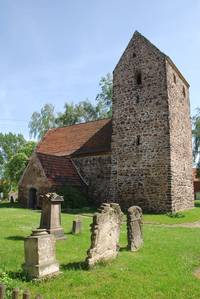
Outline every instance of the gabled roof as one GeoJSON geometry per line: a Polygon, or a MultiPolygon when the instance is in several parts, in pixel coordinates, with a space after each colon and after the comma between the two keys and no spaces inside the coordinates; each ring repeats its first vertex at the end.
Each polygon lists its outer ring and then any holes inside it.
{"type": "Polygon", "coordinates": [[[139,39],[143,41],[144,43],[148,45],[158,53],[164,57],[165,59],[172,67],[177,73],[184,82],[188,88],[190,86],[186,79],[185,78],[177,67],[169,56],[168,56],[159,49],[145,37],[139,32],[137,31],[135,31],[125,50],[121,56],[121,57],[118,62],[115,68],[117,67],[121,60],[123,56],[130,47],[134,44],[135,40],[139,39]]]}
{"type": "Polygon", "coordinates": [[[107,152],[111,152],[111,144],[112,126],[111,119],[104,119],[100,120],[84,123],[53,129],[50,129],[46,134],[42,140],[38,145],[36,149],[36,153],[41,153],[50,155],[65,156],[73,156],[85,154],[89,154],[107,152]]]}
{"type": "Polygon", "coordinates": [[[70,158],[57,156],[49,155],[38,153],[37,152],[37,156],[41,164],[45,174],[47,178],[53,186],[60,187],[58,186],[68,185],[80,187],[84,185],[85,184],[81,177],[80,176],[72,161],[70,158]]]}

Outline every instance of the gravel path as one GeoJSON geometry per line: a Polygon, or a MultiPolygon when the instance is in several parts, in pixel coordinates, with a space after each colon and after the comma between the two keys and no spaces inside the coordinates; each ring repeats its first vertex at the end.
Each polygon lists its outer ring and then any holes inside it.
{"type": "Polygon", "coordinates": [[[200,228],[200,220],[198,221],[189,223],[173,224],[163,224],[152,222],[144,222],[144,224],[150,225],[154,225],[164,227],[178,227],[193,228],[200,228]]]}

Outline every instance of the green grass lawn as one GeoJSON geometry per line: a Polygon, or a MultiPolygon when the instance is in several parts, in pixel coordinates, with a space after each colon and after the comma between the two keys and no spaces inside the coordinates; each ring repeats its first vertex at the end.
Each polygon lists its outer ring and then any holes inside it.
{"type": "Polygon", "coordinates": [[[164,224],[178,224],[190,222],[200,221],[200,200],[196,200],[195,203],[195,208],[194,208],[190,210],[180,212],[174,215],[162,214],[144,214],[143,220],[145,221],[143,222],[148,222],[164,224]]]}
{"type": "MultiPolygon", "coordinates": [[[[24,261],[23,242],[24,237],[30,235],[32,229],[38,227],[40,216],[40,212],[22,209],[15,207],[9,208],[7,204],[0,204],[0,272],[6,272],[5,280],[14,287],[18,287],[23,290],[28,288],[34,295],[41,293],[44,299],[87,298],[113,298],[122,299],[126,298],[147,299],[200,299],[200,280],[193,276],[193,271],[200,266],[200,228],[164,227],[153,225],[144,225],[144,246],[138,253],[131,253],[126,250],[126,230],[125,223],[122,227],[121,238],[120,242],[121,248],[118,258],[113,262],[103,266],[102,265],[88,271],[81,268],[82,263],[85,259],[87,250],[90,244],[89,224],[91,223],[91,217],[83,216],[83,233],[77,237],[70,234],[72,222],[76,215],[71,214],[62,214],[62,223],[68,240],[57,242],[57,258],[61,266],[62,274],[56,278],[41,282],[31,282],[23,281],[21,274],[21,265],[24,261]]],[[[186,217],[180,218],[172,218],[165,215],[145,215],[145,220],[166,223],[166,218],[169,218],[171,225],[181,219],[187,222],[200,219],[200,207],[193,210],[184,213],[186,217]]]]}

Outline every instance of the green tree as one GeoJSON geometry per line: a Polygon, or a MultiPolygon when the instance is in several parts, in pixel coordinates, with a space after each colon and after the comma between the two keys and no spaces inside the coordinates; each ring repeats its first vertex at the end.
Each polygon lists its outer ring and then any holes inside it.
{"type": "Polygon", "coordinates": [[[65,107],[65,112],[59,114],[56,120],[58,127],[66,125],[70,125],[78,123],[90,121],[99,119],[111,117],[112,115],[112,106],[113,86],[113,82],[111,74],[107,74],[106,76],[102,77],[99,83],[100,88],[100,92],[97,94],[96,99],[97,104],[94,105],[87,99],[76,104],[70,103],[71,104],[66,103],[64,109],[65,107]]]}
{"type": "Polygon", "coordinates": [[[58,115],[55,121],[56,125],[59,127],[65,126],[68,125],[72,125],[80,122],[80,112],[78,110],[77,105],[76,105],[72,102],[70,103],[65,103],[64,108],[64,112],[62,113],[58,113],[58,115]]]}
{"type": "Polygon", "coordinates": [[[112,107],[113,89],[113,80],[112,75],[108,73],[106,76],[102,77],[99,84],[100,88],[100,92],[98,93],[96,97],[97,105],[98,118],[108,118],[112,116],[112,107]]]}
{"type": "Polygon", "coordinates": [[[96,120],[98,119],[98,112],[97,107],[92,104],[87,98],[85,101],[81,101],[78,105],[77,108],[79,112],[79,122],[86,122],[96,120]]]}
{"type": "Polygon", "coordinates": [[[35,138],[41,139],[47,131],[51,128],[56,127],[60,127],[99,119],[103,118],[107,118],[112,116],[112,104],[113,86],[112,77],[109,73],[106,76],[101,78],[100,83],[99,81],[100,91],[96,97],[96,104],[93,105],[88,99],[82,101],[77,104],[72,103],[65,103],[64,108],[64,112],[59,113],[55,114],[53,105],[47,104],[42,108],[40,112],[34,112],[29,123],[29,128],[30,136],[33,136],[35,138]]]}
{"type": "Polygon", "coordinates": [[[42,108],[40,112],[34,112],[31,117],[31,119],[29,123],[29,129],[30,137],[35,137],[33,138],[41,139],[48,130],[56,126],[56,121],[55,123],[56,116],[54,110],[55,109],[53,105],[51,104],[45,104],[42,108]]]}
{"type": "Polygon", "coordinates": [[[5,168],[5,177],[8,178],[11,183],[12,188],[15,188],[17,185],[21,176],[22,176],[24,170],[27,165],[28,161],[28,158],[25,153],[24,153],[21,152],[16,154],[6,163],[5,168]]]}
{"type": "Polygon", "coordinates": [[[82,101],[77,104],[69,103],[71,104],[66,103],[64,107],[65,108],[64,113],[59,113],[57,118],[56,119],[56,123],[58,127],[80,123],[98,119],[98,116],[96,107],[87,99],[84,101],[82,101]]]}
{"type": "Polygon", "coordinates": [[[21,147],[19,151],[21,153],[23,153],[29,158],[32,154],[35,148],[37,143],[33,141],[26,141],[26,144],[21,147]]]}
{"type": "Polygon", "coordinates": [[[11,133],[7,134],[2,134],[1,132],[0,137],[0,162],[1,160],[0,169],[0,175],[2,186],[6,186],[6,190],[12,186],[16,186],[18,180],[28,162],[28,160],[34,149],[36,145],[36,143],[32,141],[26,141],[22,135],[16,135],[11,133]]]}
{"type": "Polygon", "coordinates": [[[5,163],[22,148],[26,144],[26,140],[24,139],[23,135],[19,134],[18,135],[11,133],[6,134],[0,133],[0,177],[2,177],[4,170],[5,163]]]}
{"type": "Polygon", "coordinates": [[[17,152],[26,144],[26,141],[22,134],[17,134],[10,133],[6,134],[0,133],[0,150],[1,162],[2,160],[4,161],[9,159],[17,152]]]}

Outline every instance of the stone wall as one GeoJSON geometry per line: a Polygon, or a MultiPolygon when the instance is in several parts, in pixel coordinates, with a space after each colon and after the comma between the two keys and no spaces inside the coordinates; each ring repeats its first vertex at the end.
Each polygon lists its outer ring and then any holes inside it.
{"type": "Polygon", "coordinates": [[[187,83],[177,71],[170,63],[170,61],[166,61],[167,77],[168,96],[169,104],[169,114],[170,136],[171,164],[171,185],[172,207],[172,211],[177,211],[191,208],[194,206],[194,202],[192,199],[194,198],[193,189],[192,164],[192,141],[190,113],[189,91],[189,87],[187,83]]]}
{"type": "Polygon", "coordinates": [[[136,32],[133,37],[121,58],[114,71],[113,117],[112,154],[111,185],[111,191],[112,199],[120,203],[123,208],[135,205],[141,206],[143,210],[154,211],[158,212],[171,210],[171,202],[170,185],[168,179],[170,175],[170,151],[169,110],[167,96],[165,55],[163,54],[140,34],[136,32]]]}
{"type": "Polygon", "coordinates": [[[40,194],[43,194],[50,191],[51,190],[51,186],[48,181],[46,177],[39,161],[35,154],[31,157],[31,158],[27,167],[19,183],[18,195],[18,199],[21,206],[28,208],[29,206],[29,192],[31,188],[33,188],[37,190],[37,206],[41,208],[41,203],[39,202],[39,198],[40,194]]]}
{"type": "Polygon", "coordinates": [[[88,194],[91,199],[93,199],[94,202],[97,206],[106,201],[109,197],[110,176],[111,168],[111,156],[108,152],[108,154],[105,154],[93,156],[85,156],[73,158],[73,161],[79,172],[85,181],[88,185],[88,194]]]}

